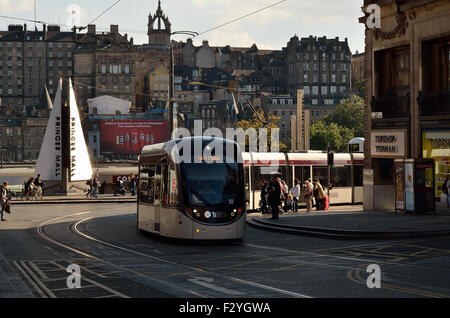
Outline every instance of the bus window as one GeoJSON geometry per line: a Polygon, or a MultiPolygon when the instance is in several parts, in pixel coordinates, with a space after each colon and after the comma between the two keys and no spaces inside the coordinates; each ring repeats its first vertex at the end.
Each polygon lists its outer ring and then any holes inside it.
{"type": "Polygon", "coordinates": [[[168,187],[169,181],[169,169],[168,165],[163,165],[162,168],[162,178],[163,182],[162,187],[162,204],[164,205],[168,205],[169,203],[169,185],[168,187]]]}
{"type": "Polygon", "coordinates": [[[139,188],[139,202],[153,204],[153,193],[154,193],[153,189],[154,185],[153,180],[154,182],[155,165],[151,164],[149,165],[145,165],[141,166],[141,169],[139,179],[140,183],[139,188]]]}
{"type": "MultiPolygon", "coordinates": [[[[328,182],[328,168],[326,167],[313,167],[313,178],[315,179],[318,178],[322,186],[327,186],[328,182]]],[[[334,183],[333,186],[335,186],[334,183]]]]}
{"type": "Polygon", "coordinates": [[[310,174],[310,166],[296,166],[295,169],[295,178],[299,179],[301,183],[304,183],[305,180],[311,177],[310,174]]]}
{"type": "Polygon", "coordinates": [[[252,184],[253,190],[257,190],[258,191],[262,190],[261,181],[264,180],[270,182],[272,178],[272,176],[275,176],[280,178],[285,181],[287,181],[286,166],[275,166],[273,167],[269,166],[266,166],[262,167],[254,167],[253,174],[254,175],[252,184]]]}
{"type": "Polygon", "coordinates": [[[178,187],[176,174],[176,170],[174,165],[170,165],[169,179],[169,183],[168,184],[170,196],[170,200],[169,205],[174,206],[178,205],[178,187]]]}
{"type": "Polygon", "coordinates": [[[154,186],[154,204],[156,205],[160,205],[161,203],[161,191],[162,169],[162,165],[157,165],[156,168],[155,174],[153,178],[154,186]]]}

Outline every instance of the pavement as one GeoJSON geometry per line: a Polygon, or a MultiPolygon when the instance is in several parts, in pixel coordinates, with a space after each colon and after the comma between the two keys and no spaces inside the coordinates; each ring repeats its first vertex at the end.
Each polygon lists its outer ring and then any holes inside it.
{"type": "Polygon", "coordinates": [[[308,213],[304,212],[288,214],[282,212],[278,220],[272,220],[270,214],[264,214],[259,213],[247,215],[247,225],[263,230],[296,235],[342,240],[395,239],[424,238],[450,236],[450,214],[445,207],[437,205],[436,214],[410,214],[390,212],[371,212],[363,211],[361,206],[331,207],[329,211],[313,212],[308,213]]]}
{"type": "Polygon", "coordinates": [[[124,196],[116,196],[108,194],[106,195],[100,195],[96,198],[92,197],[86,197],[85,195],[71,196],[44,196],[42,200],[36,200],[38,199],[30,200],[26,200],[19,197],[14,197],[11,201],[13,205],[26,204],[61,204],[61,203],[65,204],[69,203],[73,204],[92,203],[123,203],[136,202],[137,198],[136,196],[132,196],[128,194],[124,196]]]}

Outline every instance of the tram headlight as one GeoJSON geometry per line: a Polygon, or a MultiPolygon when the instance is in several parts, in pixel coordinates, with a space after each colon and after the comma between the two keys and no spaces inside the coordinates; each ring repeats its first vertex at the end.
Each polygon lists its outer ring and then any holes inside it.
{"type": "Polygon", "coordinates": [[[206,219],[207,217],[207,219],[211,218],[212,215],[210,211],[206,211],[204,215],[206,219]]]}
{"type": "Polygon", "coordinates": [[[201,215],[200,213],[196,213],[196,215],[199,219],[201,215]]]}
{"type": "Polygon", "coordinates": [[[235,216],[235,212],[232,212],[231,215],[233,218],[235,216]]]}

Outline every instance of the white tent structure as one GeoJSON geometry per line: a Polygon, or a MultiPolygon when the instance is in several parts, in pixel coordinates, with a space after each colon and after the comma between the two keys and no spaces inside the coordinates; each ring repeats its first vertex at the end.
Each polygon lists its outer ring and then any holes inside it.
{"type": "Polygon", "coordinates": [[[89,99],[88,102],[89,114],[93,114],[108,115],[117,114],[118,112],[121,114],[130,114],[131,102],[117,98],[107,95],[103,95],[105,96],[100,96],[95,98],[89,99]]]}
{"type": "MultiPolygon", "coordinates": [[[[53,104],[53,108],[51,112],[36,168],[35,174],[40,174],[42,179],[48,181],[63,181],[63,153],[63,129],[66,129],[62,116],[62,80],[60,80],[58,89],[53,104]]],[[[86,143],[84,137],[80,116],[71,80],[69,80],[70,116],[69,114],[70,122],[66,124],[69,132],[70,154],[69,172],[70,182],[89,180],[92,175],[92,167],[86,143]]]]}

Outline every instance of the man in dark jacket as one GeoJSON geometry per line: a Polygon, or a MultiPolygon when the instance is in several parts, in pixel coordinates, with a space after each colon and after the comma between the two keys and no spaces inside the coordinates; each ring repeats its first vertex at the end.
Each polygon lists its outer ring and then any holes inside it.
{"type": "Polygon", "coordinates": [[[276,176],[272,177],[272,181],[269,186],[269,205],[271,206],[272,214],[272,218],[270,219],[278,219],[279,217],[279,207],[281,204],[281,188],[280,184],[277,180],[276,176]]]}

